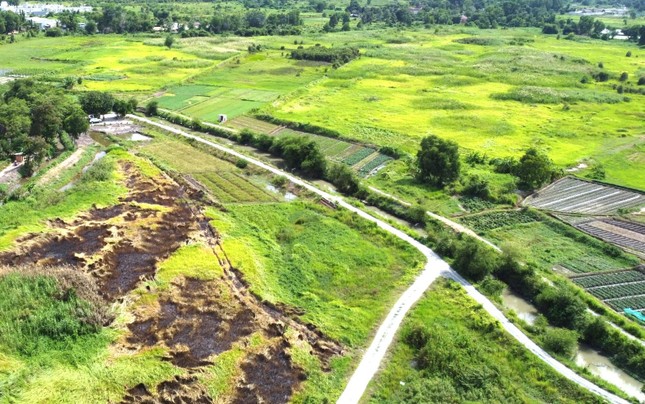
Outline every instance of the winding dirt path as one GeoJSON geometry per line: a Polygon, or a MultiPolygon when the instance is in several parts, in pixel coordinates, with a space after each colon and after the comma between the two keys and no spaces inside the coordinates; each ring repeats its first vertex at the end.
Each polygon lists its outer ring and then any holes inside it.
{"type": "Polygon", "coordinates": [[[440,276],[452,279],[461,284],[469,295],[483,307],[516,340],[567,379],[613,403],[627,403],[627,401],[608,392],[582,377],[555,359],[526,336],[520,329],[510,322],[498,308],[430,249],[401,231],[346,202],[342,197],[325,192],[299,178],[254,158],[221,145],[187,133],[168,125],[161,124],[146,118],[128,115],[128,117],[163,129],[172,133],[192,139],[226,153],[246,160],[251,164],[283,177],[296,184],[376,224],[381,228],[415,247],[429,260],[424,269],[418,276],[414,282],[400,297],[378,329],[374,338],[337,403],[357,403],[364,393],[370,380],[374,377],[406,313],[423,294],[426,289],[440,276]]]}

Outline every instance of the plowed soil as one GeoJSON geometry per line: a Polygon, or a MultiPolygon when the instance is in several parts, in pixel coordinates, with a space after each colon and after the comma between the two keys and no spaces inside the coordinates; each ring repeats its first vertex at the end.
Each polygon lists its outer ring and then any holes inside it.
{"type": "Polygon", "coordinates": [[[116,206],[95,208],[71,221],[51,219],[47,232],[22,236],[14,250],[0,253],[0,264],[67,265],[92,274],[107,302],[120,301],[135,289],[144,290],[142,283],[155,277],[158,263],[166,259],[181,246],[196,240],[213,248],[214,258],[223,267],[226,277],[207,281],[179,276],[163,291],[149,291],[157,294],[152,303],[133,306],[134,321],[127,326],[126,335],[120,343],[134,352],[158,345],[168,351],[167,360],[186,370],[186,375],[153,386],[139,385],[129,388],[124,402],[213,402],[197,376],[221,354],[234,346],[244,346],[252,334],[261,335],[266,345],[261,353],[249,353],[244,357],[230,397],[218,397],[217,401],[244,403],[286,403],[306,377],[304,371],[296,366],[291,359],[289,337],[307,342],[326,370],[331,357],[342,352],[340,345],[328,339],[311,325],[301,324],[297,318],[297,310],[265,305],[249,292],[239,274],[230,265],[219,243],[217,232],[211,228],[194,198],[199,192],[179,185],[168,177],[160,176],[153,179],[142,176],[132,163],[123,163],[120,167],[124,174],[128,193],[116,206]],[[287,329],[295,331],[290,337],[284,336],[287,329]]]}

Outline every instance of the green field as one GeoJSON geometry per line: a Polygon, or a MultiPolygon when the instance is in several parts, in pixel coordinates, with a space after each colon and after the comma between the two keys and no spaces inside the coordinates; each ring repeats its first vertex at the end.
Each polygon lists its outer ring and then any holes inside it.
{"type": "Polygon", "coordinates": [[[180,141],[163,135],[158,135],[154,141],[141,147],[141,151],[168,167],[172,169],[191,176],[202,184],[220,201],[224,203],[247,202],[272,202],[277,200],[277,196],[266,190],[267,181],[252,175],[247,171],[236,167],[233,163],[220,159],[180,141]]]}
{"type": "Polygon", "coordinates": [[[445,280],[440,280],[432,287],[412,310],[404,322],[385,363],[370,386],[364,401],[373,403],[390,402],[405,403],[442,402],[594,402],[596,398],[555,373],[538,359],[524,349],[506,333],[478,306],[459,288],[445,280]]]}
{"type": "Polygon", "coordinates": [[[218,61],[209,59],[207,55],[198,56],[190,52],[189,45],[184,48],[166,49],[161,44],[146,42],[142,39],[132,39],[115,36],[97,36],[91,37],[39,38],[21,40],[13,46],[2,46],[3,57],[0,66],[1,70],[9,70],[12,74],[31,75],[44,75],[49,78],[60,79],[68,76],[84,78],[81,89],[109,91],[114,92],[144,92],[151,93],[165,86],[180,82],[202,71],[215,67],[218,61]]]}
{"type": "Polygon", "coordinates": [[[546,268],[563,267],[572,272],[577,273],[593,272],[626,268],[637,265],[639,261],[636,257],[612,250],[610,255],[609,245],[591,238],[576,230],[530,210],[524,211],[515,210],[477,214],[460,218],[459,221],[472,229],[497,245],[506,246],[520,252],[525,259],[546,268]]]}
{"type": "Polygon", "coordinates": [[[645,96],[635,94],[618,94],[612,88],[621,72],[628,72],[628,84],[634,86],[637,79],[645,73],[642,51],[630,43],[587,39],[561,40],[539,34],[537,30],[525,29],[486,31],[450,28],[441,30],[436,36],[421,30],[408,32],[382,31],[367,39],[360,33],[336,34],[323,38],[329,42],[341,41],[363,47],[363,57],[327,74],[324,79],[266,108],[266,112],[284,119],[315,124],[337,130],[348,137],[379,145],[392,145],[414,153],[421,137],[431,133],[456,141],[465,151],[476,150],[491,157],[516,156],[531,145],[547,151],[556,164],[566,168],[586,159],[600,162],[606,167],[608,181],[642,189],[645,178],[639,167],[645,160],[642,122],[645,116],[645,96]],[[581,84],[582,77],[597,71],[600,61],[611,77],[609,82],[581,84]],[[632,58],[624,57],[629,49],[633,54],[632,58]]]}
{"type": "Polygon", "coordinates": [[[413,277],[421,267],[422,259],[412,247],[345,212],[331,212],[325,208],[308,203],[291,203],[287,204],[269,204],[256,206],[238,205],[229,208],[229,215],[213,211],[213,225],[223,233],[223,247],[234,266],[241,271],[255,293],[270,302],[280,302],[304,309],[303,320],[313,323],[326,334],[352,347],[362,346],[397,294],[413,277]]]}

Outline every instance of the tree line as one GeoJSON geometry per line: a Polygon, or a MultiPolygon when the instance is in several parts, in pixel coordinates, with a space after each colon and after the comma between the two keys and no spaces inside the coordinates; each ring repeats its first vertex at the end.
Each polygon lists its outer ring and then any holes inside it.
{"type": "Polygon", "coordinates": [[[20,79],[12,82],[4,93],[0,97],[0,159],[7,160],[17,153],[24,153],[25,163],[22,169],[22,175],[30,176],[44,159],[56,155],[61,149],[70,150],[75,148],[75,140],[89,128],[88,114],[103,115],[113,111],[120,115],[133,112],[137,106],[136,99],[120,100],[107,93],[99,92],[86,92],[79,94],[74,93],[71,88],[55,87],[29,79],[20,79]]]}

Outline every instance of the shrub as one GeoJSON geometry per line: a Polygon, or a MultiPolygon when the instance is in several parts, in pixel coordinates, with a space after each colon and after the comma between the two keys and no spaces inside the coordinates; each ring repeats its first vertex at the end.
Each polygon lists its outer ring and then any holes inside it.
{"type": "Polygon", "coordinates": [[[488,158],[485,154],[481,153],[474,151],[476,152],[471,152],[466,155],[465,160],[467,163],[472,165],[479,164],[485,164],[488,162],[488,158]]]}
{"type": "Polygon", "coordinates": [[[471,175],[466,178],[462,192],[466,195],[474,197],[478,197],[483,199],[487,199],[491,196],[490,186],[488,181],[482,177],[478,175],[471,175]]]}
{"type": "Polygon", "coordinates": [[[335,186],[339,192],[343,193],[343,194],[352,196],[358,192],[360,183],[353,170],[350,169],[347,165],[343,164],[334,163],[328,166],[325,178],[335,186]]]}
{"type": "Polygon", "coordinates": [[[475,281],[483,280],[486,276],[491,274],[498,267],[498,258],[497,253],[490,248],[479,243],[478,241],[468,238],[459,243],[455,252],[455,259],[453,263],[454,269],[464,276],[475,281]]]}
{"type": "Polygon", "coordinates": [[[154,100],[150,100],[146,105],[146,115],[151,116],[153,116],[158,115],[159,111],[158,110],[158,101],[154,100]]]}
{"type": "Polygon", "coordinates": [[[318,61],[331,63],[336,67],[347,63],[355,58],[359,57],[360,53],[358,48],[351,47],[329,48],[322,46],[315,46],[312,47],[293,50],[291,53],[291,57],[295,59],[300,59],[318,61]]]}
{"type": "Polygon", "coordinates": [[[545,288],[535,297],[535,303],[538,308],[549,320],[551,324],[560,327],[565,327],[574,330],[583,329],[585,319],[586,307],[584,302],[570,290],[564,287],[554,287],[550,286],[545,288]]]}
{"type": "Polygon", "coordinates": [[[242,129],[242,130],[239,135],[239,143],[245,145],[247,145],[253,143],[254,139],[255,136],[253,132],[248,129],[242,129]]]}
{"type": "Polygon", "coordinates": [[[248,161],[244,159],[238,159],[235,164],[237,168],[244,169],[248,166],[248,161]]]}
{"type": "Polygon", "coordinates": [[[50,28],[45,31],[45,36],[48,37],[61,37],[63,36],[63,32],[60,28],[56,27],[52,27],[54,28],[50,28]]]}
{"type": "Polygon", "coordinates": [[[619,78],[619,81],[624,82],[628,80],[628,76],[629,77],[627,72],[622,72],[619,78]]]}
{"type": "Polygon", "coordinates": [[[547,328],[542,338],[543,345],[546,350],[552,353],[564,356],[571,359],[576,353],[578,344],[578,333],[574,331],[561,328],[547,328]]]}
{"type": "Polygon", "coordinates": [[[86,170],[82,177],[82,181],[106,181],[110,179],[113,171],[114,170],[114,166],[112,162],[104,158],[103,159],[96,161],[90,168],[86,170]]]}

